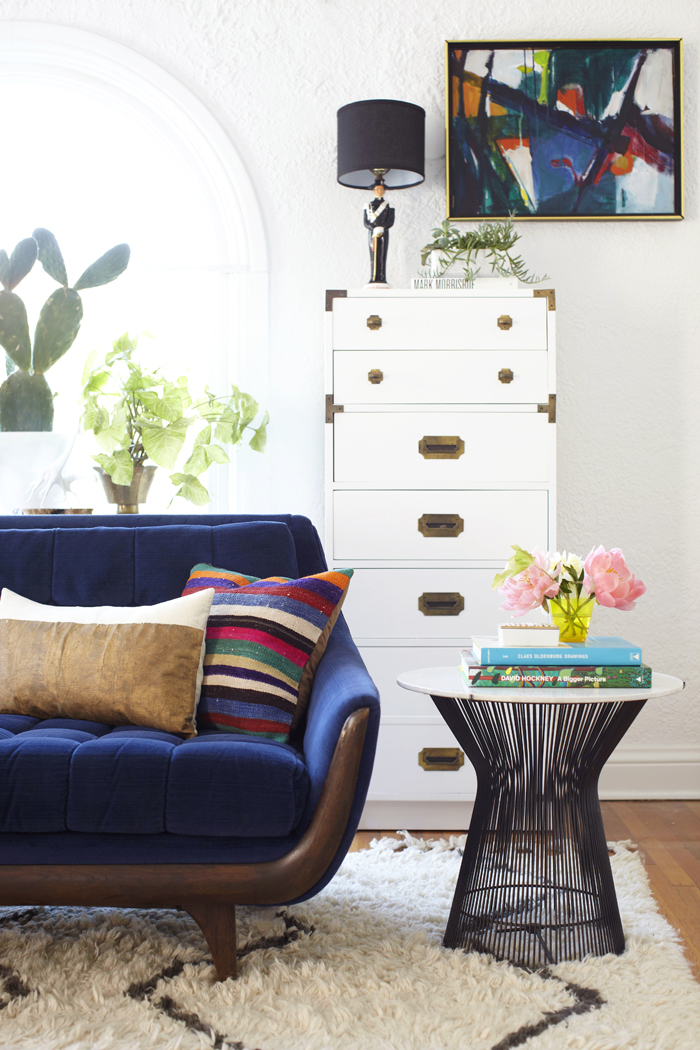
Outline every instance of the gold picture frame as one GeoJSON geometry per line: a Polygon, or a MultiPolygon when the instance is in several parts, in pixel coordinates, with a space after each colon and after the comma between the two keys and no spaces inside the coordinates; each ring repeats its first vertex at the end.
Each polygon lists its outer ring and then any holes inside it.
{"type": "Polygon", "coordinates": [[[446,183],[447,218],[453,221],[511,217],[516,220],[666,220],[683,218],[682,111],[682,39],[614,40],[445,41],[446,183]]]}

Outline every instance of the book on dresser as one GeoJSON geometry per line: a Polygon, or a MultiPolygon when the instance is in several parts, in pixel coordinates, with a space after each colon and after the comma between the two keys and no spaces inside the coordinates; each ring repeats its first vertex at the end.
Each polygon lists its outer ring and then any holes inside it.
{"type": "Polygon", "coordinates": [[[641,666],[642,662],[642,649],[621,637],[611,636],[589,636],[586,642],[578,644],[561,643],[551,646],[499,646],[497,638],[476,637],[472,638],[472,647],[477,663],[484,665],[571,665],[608,666],[631,665],[641,666]]]}
{"type": "Polygon", "coordinates": [[[647,665],[626,664],[606,666],[578,665],[573,661],[566,665],[522,664],[487,665],[480,663],[472,650],[461,650],[460,670],[469,687],[490,688],[581,688],[630,689],[651,687],[651,668],[647,665]]]}

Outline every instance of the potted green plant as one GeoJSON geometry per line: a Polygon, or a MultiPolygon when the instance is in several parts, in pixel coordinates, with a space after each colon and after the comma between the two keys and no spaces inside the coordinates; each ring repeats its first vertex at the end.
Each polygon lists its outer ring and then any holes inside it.
{"type": "Polygon", "coordinates": [[[538,277],[529,273],[521,256],[514,255],[511,251],[521,236],[516,230],[511,218],[503,220],[487,220],[479,224],[475,230],[461,231],[447,220],[433,230],[433,240],[421,249],[421,265],[429,267],[426,276],[440,277],[453,268],[471,285],[476,275],[488,276],[513,277],[524,283],[533,284],[548,279],[546,275],[538,277]]]}
{"type": "Polygon", "coordinates": [[[199,506],[210,502],[209,492],[199,478],[212,464],[230,462],[224,445],[241,445],[249,430],[248,444],[255,451],[264,452],[266,443],[267,411],[258,427],[252,427],[260,408],[254,398],[233,386],[231,395],[217,397],[206,387],[204,396],[196,401],[190,393],[187,378],[182,376],[173,381],[158,368],[147,368],[133,358],[138,342],[125,333],[113,343],[111,351],[99,362],[95,352],[88,358],[83,375],[83,428],[93,433],[102,452],[94,456],[109,501],[118,505],[118,513],[134,513],[145,499],[157,466],[171,471],[170,480],[177,489],[172,498],[182,497],[199,506]],[[181,470],[175,469],[191,427],[195,435],[181,470]]]}

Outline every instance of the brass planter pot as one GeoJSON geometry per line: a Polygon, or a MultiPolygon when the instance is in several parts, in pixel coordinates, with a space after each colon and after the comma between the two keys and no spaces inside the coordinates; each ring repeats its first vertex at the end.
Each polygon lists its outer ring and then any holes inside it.
{"type": "Polygon", "coordinates": [[[117,505],[117,513],[139,513],[139,503],[145,503],[155,473],[158,468],[154,465],[142,465],[134,467],[132,484],[128,485],[118,485],[114,484],[109,474],[99,465],[94,468],[101,480],[108,502],[117,505]]]}

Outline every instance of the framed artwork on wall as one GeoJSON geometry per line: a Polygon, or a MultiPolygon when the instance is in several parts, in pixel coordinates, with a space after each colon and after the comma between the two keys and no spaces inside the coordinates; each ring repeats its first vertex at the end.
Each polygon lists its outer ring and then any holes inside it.
{"type": "Polygon", "coordinates": [[[678,219],[683,217],[681,133],[682,103],[682,40],[446,41],[447,215],[451,220],[508,217],[519,219],[678,219]]]}

